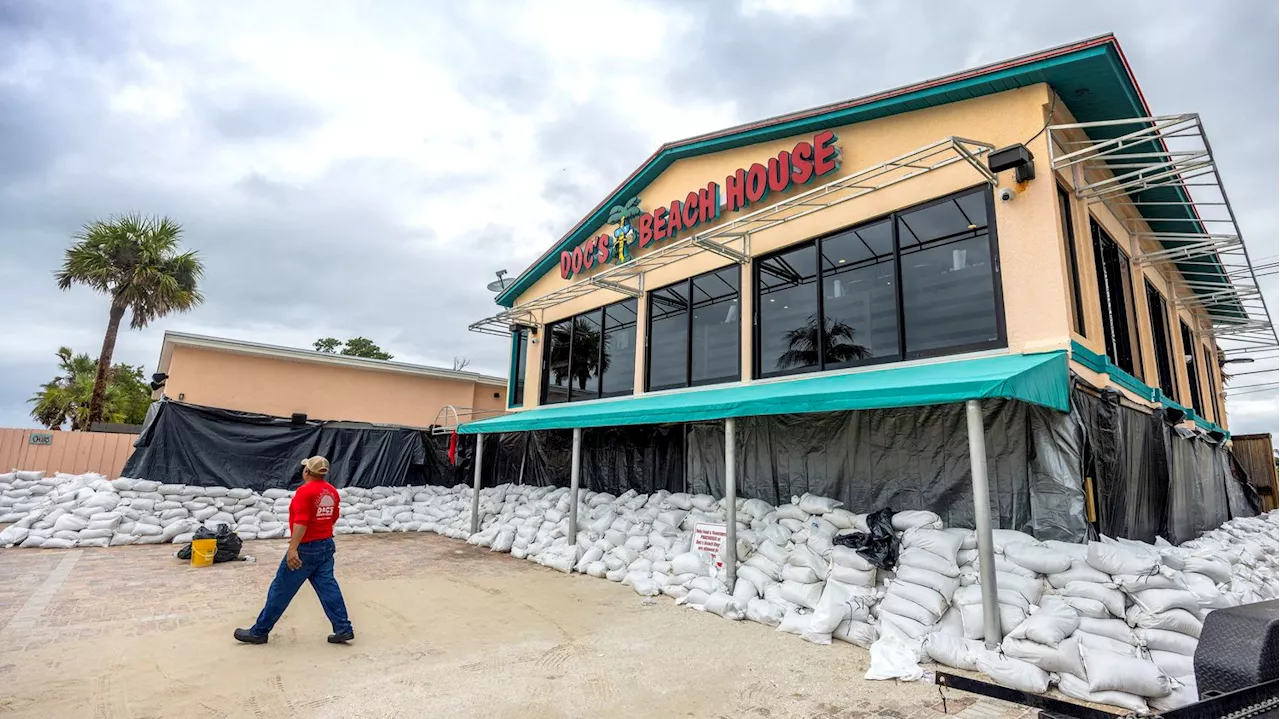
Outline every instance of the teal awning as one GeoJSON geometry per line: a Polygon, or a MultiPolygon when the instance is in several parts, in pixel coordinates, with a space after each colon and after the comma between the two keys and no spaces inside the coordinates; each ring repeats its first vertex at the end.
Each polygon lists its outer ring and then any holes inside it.
{"type": "Polygon", "coordinates": [[[1068,412],[1068,357],[1065,351],[1038,354],[995,356],[838,374],[811,375],[780,381],[769,381],[540,407],[461,425],[458,433],[467,434],[706,421],[735,417],[890,408],[958,403],[974,399],[1002,398],[1022,401],[1068,412]]]}

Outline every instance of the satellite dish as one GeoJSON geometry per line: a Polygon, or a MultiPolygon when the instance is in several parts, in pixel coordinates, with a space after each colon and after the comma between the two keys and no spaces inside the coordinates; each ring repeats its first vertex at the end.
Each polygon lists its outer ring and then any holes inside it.
{"type": "Polygon", "coordinates": [[[514,284],[515,280],[512,278],[503,277],[507,274],[507,270],[498,270],[496,274],[498,279],[487,284],[487,289],[498,294],[514,284]]]}

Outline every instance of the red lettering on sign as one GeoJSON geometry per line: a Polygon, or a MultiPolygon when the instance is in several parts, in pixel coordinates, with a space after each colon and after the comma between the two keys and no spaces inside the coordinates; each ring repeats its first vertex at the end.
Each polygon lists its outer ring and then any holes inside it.
{"type": "Polygon", "coordinates": [[[699,194],[695,191],[688,194],[683,204],[683,225],[687,228],[692,228],[699,224],[699,194]]]}
{"type": "Polygon", "coordinates": [[[746,179],[746,174],[745,170],[740,169],[726,178],[725,187],[728,209],[731,212],[741,209],[746,203],[745,193],[746,179]]]}
{"type": "Polygon", "coordinates": [[[786,190],[790,183],[791,170],[790,153],[784,150],[775,158],[770,158],[767,165],[768,187],[770,192],[782,192],[786,190]]]}
{"type": "Polygon", "coordinates": [[[820,177],[836,169],[836,157],[837,151],[835,146],[836,136],[832,131],[826,131],[816,136],[814,140],[814,159],[813,163],[815,175],[820,177]]]}
{"type": "Polygon", "coordinates": [[[654,219],[652,213],[646,213],[637,218],[637,227],[639,243],[639,247],[645,248],[653,238],[653,225],[654,219]]]}
{"type": "Polygon", "coordinates": [[[610,258],[611,248],[611,243],[608,235],[601,235],[596,239],[597,253],[597,263],[604,264],[608,262],[610,258]]]}
{"type": "Polygon", "coordinates": [[[666,222],[667,208],[660,207],[652,212],[654,218],[653,222],[654,226],[653,237],[654,241],[668,238],[669,234],[666,222]]]}
{"type": "Polygon", "coordinates": [[[759,163],[754,163],[746,173],[745,192],[748,201],[754,203],[759,201],[764,198],[768,189],[767,174],[767,168],[763,165],[759,163]]]}
{"type": "Polygon", "coordinates": [[[579,273],[583,270],[584,258],[584,254],[581,247],[577,247],[573,249],[572,258],[572,268],[574,273],[579,273]]]}
{"type": "Polygon", "coordinates": [[[560,267],[562,279],[568,279],[571,275],[571,260],[572,256],[570,252],[565,251],[561,253],[560,260],[560,267]]]}
{"type": "Polygon", "coordinates": [[[701,223],[709,222],[719,217],[719,193],[717,184],[713,182],[708,184],[707,188],[698,191],[698,199],[697,203],[698,211],[698,222],[701,223]]]}
{"type": "Polygon", "coordinates": [[[667,234],[670,238],[675,236],[684,229],[683,216],[683,209],[679,200],[672,202],[668,214],[668,229],[667,234]]]}
{"type": "Polygon", "coordinates": [[[588,241],[583,247],[583,270],[590,269],[596,264],[596,246],[599,239],[597,236],[588,241]]]}
{"type": "Polygon", "coordinates": [[[802,141],[795,146],[791,153],[793,172],[792,179],[797,184],[804,184],[812,179],[814,169],[812,160],[813,156],[813,148],[810,143],[802,141]]]}

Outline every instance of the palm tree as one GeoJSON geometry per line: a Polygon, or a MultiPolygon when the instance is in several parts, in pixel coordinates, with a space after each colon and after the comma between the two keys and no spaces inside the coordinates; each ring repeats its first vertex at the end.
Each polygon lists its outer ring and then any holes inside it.
{"type": "MultiPolygon", "coordinates": [[[[30,415],[48,429],[58,429],[69,421],[72,430],[87,430],[92,426],[88,420],[97,362],[84,353],[74,354],[69,347],[61,347],[58,352],[60,375],[42,385],[40,391],[29,399],[34,405],[30,415]]],[[[110,369],[104,403],[104,421],[137,424],[143,420],[150,401],[150,390],[143,382],[143,369],[118,363],[110,369]]]]}
{"type": "MultiPolygon", "coordinates": [[[[809,316],[804,326],[788,331],[784,334],[788,349],[780,355],[777,361],[777,369],[782,370],[794,367],[815,366],[819,364],[819,338],[817,313],[809,316]]],[[[833,364],[853,361],[871,357],[871,350],[865,346],[854,343],[855,330],[847,324],[839,320],[827,318],[824,323],[826,340],[825,364],[833,364]]]]}
{"type": "Polygon", "coordinates": [[[581,389],[585,390],[588,382],[593,376],[604,375],[610,364],[607,346],[608,338],[603,335],[598,328],[593,328],[584,320],[579,318],[572,321],[572,359],[570,355],[570,327],[566,324],[560,324],[553,327],[552,351],[549,363],[553,384],[558,385],[568,379],[568,384],[572,385],[576,381],[581,389]],[[603,360],[600,359],[602,344],[604,347],[603,360]]]}
{"type": "Polygon", "coordinates": [[[88,425],[102,421],[105,393],[119,326],[126,310],[131,312],[131,329],[141,329],[153,320],[173,312],[185,312],[200,304],[204,299],[197,286],[204,270],[196,252],[179,252],[181,226],[167,217],[151,218],[131,214],[90,222],[73,238],[78,242],[67,250],[63,268],[54,274],[60,288],[67,291],[75,284],[84,284],[111,297],[109,320],[97,366],[87,417],[88,425]]]}

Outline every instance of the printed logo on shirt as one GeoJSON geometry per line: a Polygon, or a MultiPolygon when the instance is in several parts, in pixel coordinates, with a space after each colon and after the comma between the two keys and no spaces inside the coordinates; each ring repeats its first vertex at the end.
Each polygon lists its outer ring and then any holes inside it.
{"type": "Polygon", "coordinates": [[[316,519],[322,519],[332,517],[335,511],[336,502],[331,494],[326,493],[321,495],[317,503],[316,512],[316,519]]]}

